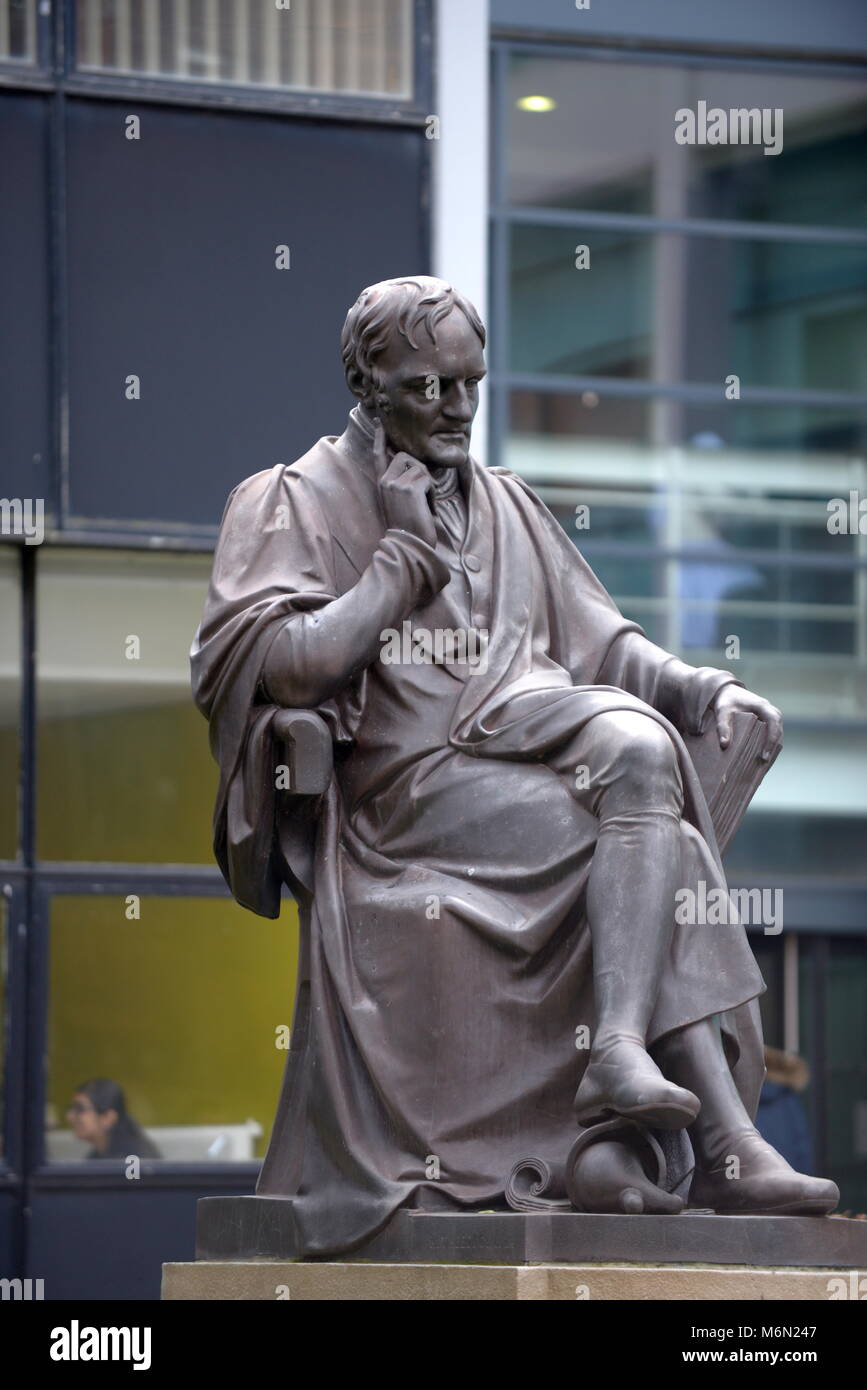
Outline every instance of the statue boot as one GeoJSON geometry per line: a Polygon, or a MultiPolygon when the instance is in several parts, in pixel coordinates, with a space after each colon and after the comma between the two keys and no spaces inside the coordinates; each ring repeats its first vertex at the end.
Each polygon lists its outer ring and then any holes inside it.
{"type": "Polygon", "coordinates": [[[668,1074],[695,1090],[701,1098],[701,1111],[688,1132],[697,1162],[690,1192],[690,1206],[708,1207],[719,1213],[741,1214],[826,1215],[837,1207],[840,1194],[835,1182],[797,1172],[760,1134],[751,1121],[736,1088],[714,1020],[708,1018],[664,1038],[655,1049],[668,1074]]]}
{"type": "Polygon", "coordinates": [[[597,1027],[588,1065],[576,1094],[574,1105],[579,1124],[587,1125],[614,1113],[657,1129],[680,1129],[693,1123],[701,1106],[696,1094],[666,1078],[645,1049],[647,1030],[655,1006],[663,971],[668,967],[674,923],[674,906],[680,871],[679,817],[676,811],[647,809],[638,814],[615,814],[602,820],[587,895],[587,908],[591,931],[597,1027]]]}
{"type": "Polygon", "coordinates": [[[700,1103],[692,1092],[668,1081],[647,1053],[641,1038],[630,1038],[621,1034],[591,1053],[591,1059],[575,1097],[575,1111],[580,1124],[586,1125],[613,1113],[642,1123],[651,1128],[679,1129],[691,1124],[699,1113],[700,1103]]]}
{"type": "Polygon", "coordinates": [[[751,1126],[737,1134],[730,1131],[716,1160],[705,1160],[704,1166],[697,1166],[690,1197],[691,1205],[710,1208],[719,1213],[740,1214],[827,1215],[839,1205],[839,1190],[833,1181],[799,1173],[751,1126]]]}

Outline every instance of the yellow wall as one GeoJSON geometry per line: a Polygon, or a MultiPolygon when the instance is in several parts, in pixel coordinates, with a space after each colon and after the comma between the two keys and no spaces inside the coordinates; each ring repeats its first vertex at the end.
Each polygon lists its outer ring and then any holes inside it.
{"type": "Polygon", "coordinates": [[[19,766],[19,749],[17,728],[3,727],[0,731],[0,858],[13,859],[17,856],[17,842],[18,828],[17,823],[18,785],[20,773],[19,766]]]}
{"type": "Polygon", "coordinates": [[[48,1096],[60,1121],[76,1086],[94,1076],[107,1076],[123,1085],[130,1113],[144,1126],[260,1122],[264,1131],[261,1153],[273,1120],[286,1052],[275,1047],[276,1026],[291,1023],[297,960],[297,909],[287,902],[278,921],[259,918],[226,899],[141,897],[141,920],[126,920],[124,898],[116,896],[64,896],[52,900],[48,1096]]]}
{"type": "MultiPolygon", "coordinates": [[[[287,901],[277,922],[257,917],[229,900],[141,897],[141,920],[128,920],[122,896],[59,897],[52,902],[48,1097],[60,1122],[75,1086],[98,1074],[122,1084],[131,1114],[146,1126],[234,1123],[255,1119],[270,1132],[286,1053],[274,1047],[276,1026],[291,1024],[297,962],[297,909],[287,901]]],[[[210,827],[217,772],[209,754],[206,722],[190,703],[42,721],[39,728],[38,849],[43,859],[213,864],[210,827]]]]}
{"type": "Polygon", "coordinates": [[[190,701],[139,709],[122,709],[39,722],[37,797],[38,854],[44,859],[141,862],[214,863],[211,845],[211,819],[218,774],[208,748],[208,725],[190,701]]]}

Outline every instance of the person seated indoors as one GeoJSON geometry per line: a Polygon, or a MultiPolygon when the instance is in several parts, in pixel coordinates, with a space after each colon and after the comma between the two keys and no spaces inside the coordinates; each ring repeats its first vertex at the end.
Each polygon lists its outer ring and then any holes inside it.
{"type": "Polygon", "coordinates": [[[124,1092],[116,1082],[105,1078],[92,1078],[77,1088],[67,1111],[71,1126],[77,1138],[92,1145],[86,1159],[124,1159],[130,1156],[142,1158],[161,1158],[160,1152],[127,1110],[124,1092]]]}

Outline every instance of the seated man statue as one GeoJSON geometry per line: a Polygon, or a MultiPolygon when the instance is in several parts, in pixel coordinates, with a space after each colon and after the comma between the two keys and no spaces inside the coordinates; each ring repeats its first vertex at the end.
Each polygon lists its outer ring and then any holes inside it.
{"type": "MultiPolygon", "coordinates": [[[[828,1213],[840,1198],[834,1183],[796,1173],[751,1123],[764,1071],[757,1000],[764,986],[741,923],[677,925],[676,893],[726,888],[703,785],[683,739],[707,730],[724,748],[740,712],[756,716],[769,760],[782,742],[780,713],[726,671],[691,667],[655,645],[617,607],[550,512],[520,477],[468,455],[484,362],[485,330],[473,305],[443,281],[418,275],[365,288],[345,319],[341,349],[348,386],[358,399],[342,435],[324,437],[298,462],[257,473],[235,488],[225,509],[205,611],[191,654],[195,699],[207,718],[221,775],[214,825],[216,855],[237,901],[262,916],[277,917],[284,883],[299,899],[303,924],[298,992],[284,1089],[257,1192],[291,1198],[301,1254],[320,1255],[351,1249],[382,1228],[399,1208],[502,1209],[513,1165],[532,1154],[556,1170],[582,1129],[617,1118],[656,1131],[687,1131],[694,1157],[690,1203],[722,1213],[828,1213]],[[287,751],[278,731],[285,710],[312,711],[328,726],[334,770],[318,795],[286,785],[287,751]]],[[[638,1175],[639,1210],[676,1213],[684,1200],[638,1175]]]]}

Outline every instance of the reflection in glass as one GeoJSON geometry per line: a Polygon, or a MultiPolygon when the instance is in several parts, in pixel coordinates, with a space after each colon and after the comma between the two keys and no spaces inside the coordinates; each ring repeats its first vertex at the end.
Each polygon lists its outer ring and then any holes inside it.
{"type": "Polygon", "coordinates": [[[587,391],[575,394],[517,390],[510,392],[510,426],[513,434],[536,436],[563,435],[581,438],[583,443],[605,440],[650,440],[650,405],[646,400],[608,396],[595,391],[587,391]]]}
{"type": "Polygon", "coordinates": [[[37,33],[36,15],[37,7],[37,0],[0,0],[0,61],[9,62],[34,63],[36,59],[37,33]]]}
{"type": "Polygon", "coordinates": [[[51,860],[78,859],[99,861],[213,863],[209,830],[218,773],[209,753],[207,727],[191,701],[188,651],[202,612],[211,563],[208,556],[55,550],[40,554],[37,574],[38,768],[37,837],[40,857],[51,860]]]}
{"type": "Polygon", "coordinates": [[[726,404],[725,387],[728,374],[738,374],[742,386],[867,393],[867,247],[639,233],[598,229],[515,225],[510,236],[510,368],[519,372],[719,383],[721,407],[726,404]],[[576,268],[577,247],[589,247],[589,267],[576,268]]]}
{"type": "Polygon", "coordinates": [[[685,405],[682,409],[682,427],[684,440],[711,448],[729,445],[744,449],[821,453],[867,453],[867,405],[852,404],[824,407],[812,407],[794,403],[776,406],[766,405],[757,406],[741,401],[734,412],[729,402],[723,400],[715,404],[685,405]]]}
{"type": "MultiPolygon", "coordinates": [[[[763,937],[758,931],[749,934],[750,945],[767,987],[765,993],[759,999],[763,1035],[765,1046],[781,1048],[784,1042],[784,1004],[783,953],[779,938],[763,937]]],[[[728,872],[731,873],[730,858],[727,854],[724,861],[728,872]]]]}
{"type": "MultiPolygon", "coordinates": [[[[812,877],[842,878],[863,880],[867,869],[864,854],[865,817],[835,813],[821,815],[804,810],[797,814],[771,813],[752,806],[725,854],[725,864],[730,878],[745,881],[753,875],[762,875],[770,882],[796,874],[812,877]]],[[[847,749],[840,748],[851,758],[856,750],[863,757],[865,740],[863,733],[856,740],[850,736],[847,749]]],[[[780,1045],[769,1038],[771,1045],[780,1045]]]]}
{"type": "Polygon", "coordinates": [[[511,370],[630,378],[652,376],[653,294],[653,239],[619,231],[553,228],[516,225],[510,231],[510,334],[509,363],[511,370]],[[576,269],[577,246],[590,247],[590,269],[576,269]]]}
{"type": "Polygon", "coordinates": [[[715,449],[730,446],[745,450],[757,450],[822,453],[867,453],[867,405],[852,404],[816,407],[792,403],[781,405],[756,405],[741,401],[733,412],[730,401],[679,404],[652,398],[606,395],[604,384],[598,389],[577,392],[519,389],[509,392],[511,435],[535,436],[535,447],[544,448],[545,437],[569,436],[574,447],[595,446],[609,441],[653,443],[655,421],[664,408],[666,418],[679,428],[678,439],[696,448],[715,449]]]}
{"type": "Polygon", "coordinates": [[[412,93],[413,0],[366,0],[365,4],[335,10],[324,0],[296,0],[282,7],[269,0],[117,0],[77,0],[77,67],[84,72],[131,73],[209,83],[233,84],[363,95],[408,98],[412,93]]]}
{"type": "Polygon", "coordinates": [[[50,947],[47,1157],[58,1162],[118,1154],[98,1152],[99,1114],[68,1111],[70,1106],[92,1105],[95,1097],[110,1125],[117,1092],[84,1084],[99,1079],[122,1089],[124,1106],[160,1157],[169,1160],[246,1160],[262,1155],[276,1107],[294,998],[297,951],[297,913],[293,903],[285,903],[280,921],[256,919],[229,899],[142,895],[55,897],[52,902],[50,947]]]}
{"type": "Polygon", "coordinates": [[[7,1041],[9,1033],[9,1021],[8,980],[9,976],[7,916],[8,912],[7,898],[5,893],[0,899],[0,1160],[5,1156],[7,1069],[7,1041]]]}
{"type": "Polygon", "coordinates": [[[841,1189],[840,1214],[861,1214],[867,1211],[867,1068],[863,1059],[867,1056],[867,941],[863,938],[832,937],[828,945],[827,973],[824,980],[823,1020],[815,1018],[815,964],[810,955],[802,951],[800,962],[800,996],[803,1027],[802,1049],[815,1057],[814,1034],[825,1023],[821,1040],[825,1075],[811,1079],[824,1093],[826,1122],[826,1169],[841,1189]]]}
{"type": "Polygon", "coordinates": [[[867,534],[838,534],[829,528],[829,500],[867,495],[867,462],[842,455],[759,453],[720,448],[660,447],[558,436],[512,435],[507,442],[506,466],[530,479],[624,612],[642,625],[654,641],[696,665],[723,666],[785,708],[787,715],[831,720],[867,717],[867,534]]]}
{"type": "Polygon", "coordinates": [[[0,549],[0,859],[14,859],[17,854],[18,820],[19,732],[21,684],[20,584],[18,546],[5,546],[0,549]]]}
{"type": "Polygon", "coordinates": [[[701,67],[517,55],[511,57],[507,87],[508,201],[515,204],[618,213],[859,228],[867,228],[867,99],[861,78],[782,73],[774,69],[701,67]],[[676,110],[695,109],[702,99],[709,109],[784,109],[783,151],[767,157],[761,144],[679,145],[674,140],[676,110]],[[541,112],[523,110],[517,103],[530,92],[552,99],[554,108],[541,112]]]}
{"type": "MultiPolygon", "coordinates": [[[[506,370],[523,377],[509,387],[509,426],[500,461],[536,487],[627,616],[639,622],[652,640],[694,664],[722,667],[782,708],[787,721],[785,753],[763,783],[726,860],[731,874],[765,883],[797,874],[864,880],[867,781],[867,528],[829,529],[829,503],[867,494],[867,97],[861,77],[812,75],[750,65],[709,66],[521,53],[507,58],[503,143],[509,311],[506,370]],[[760,144],[678,145],[674,137],[677,110],[709,107],[784,110],[784,141],[780,153],[767,156],[760,144]],[[725,396],[730,374],[747,387],[793,393],[791,400],[765,405],[725,396]],[[840,393],[845,399],[821,403],[796,397],[804,391],[840,393]]],[[[814,1137],[829,1144],[825,1171],[841,1186],[843,1210],[867,1210],[867,1009],[867,940],[832,942],[825,1012],[831,1028],[814,1015],[813,958],[801,957],[801,1048],[828,1056],[828,1074],[813,1081],[820,1097],[827,1090],[828,1133],[817,1111],[814,1137]]],[[[782,1044],[781,949],[756,939],[772,991],[762,1002],[769,1041],[782,1044]]]]}

